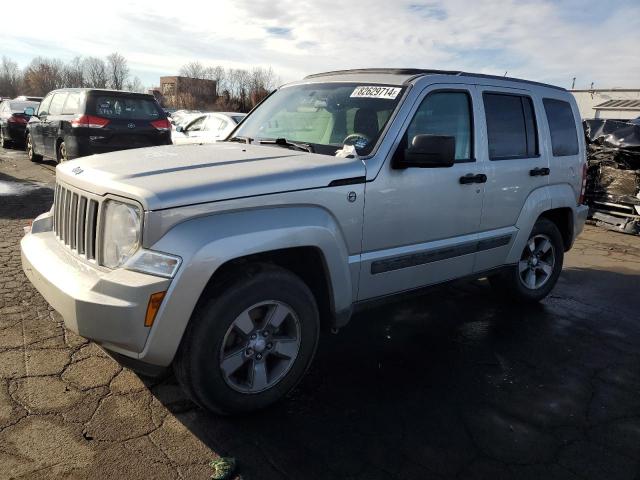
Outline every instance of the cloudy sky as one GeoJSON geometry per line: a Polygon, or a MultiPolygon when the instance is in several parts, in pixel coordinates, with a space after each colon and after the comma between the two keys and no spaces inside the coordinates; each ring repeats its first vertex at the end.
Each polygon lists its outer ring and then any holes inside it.
{"type": "Polygon", "coordinates": [[[290,81],[310,73],[334,69],[396,66],[462,70],[521,77],[570,87],[573,76],[577,77],[576,87],[586,87],[593,81],[596,87],[640,87],[640,0],[550,0],[538,1],[516,0],[249,0],[131,1],[111,0],[93,8],[88,1],[68,0],[57,2],[34,0],[25,5],[18,2],[3,2],[1,16],[5,19],[0,30],[0,54],[14,59],[23,67],[37,54],[67,60],[77,55],[105,56],[116,50],[128,59],[132,73],[139,76],[145,85],[157,84],[159,75],[175,74],[183,63],[197,60],[204,64],[231,67],[272,66],[283,81],[290,81]]]}

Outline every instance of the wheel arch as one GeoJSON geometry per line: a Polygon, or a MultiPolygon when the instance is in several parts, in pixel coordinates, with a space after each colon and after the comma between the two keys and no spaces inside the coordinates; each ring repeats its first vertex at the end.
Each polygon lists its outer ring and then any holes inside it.
{"type": "Polygon", "coordinates": [[[162,307],[151,330],[144,349],[138,358],[159,365],[167,365],[172,361],[193,311],[201,299],[239,269],[266,264],[273,264],[288,269],[301,278],[314,293],[326,326],[341,325],[350,317],[353,291],[346,244],[340,229],[329,212],[319,207],[304,206],[258,209],[200,217],[181,223],[173,228],[150,248],[175,254],[182,258],[182,264],[168,291],[166,303],[162,307]]]}

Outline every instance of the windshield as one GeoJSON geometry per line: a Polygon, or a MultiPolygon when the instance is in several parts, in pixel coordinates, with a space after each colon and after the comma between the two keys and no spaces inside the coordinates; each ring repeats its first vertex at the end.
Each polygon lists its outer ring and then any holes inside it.
{"type": "Polygon", "coordinates": [[[316,83],[282,88],[270,96],[250,115],[246,118],[235,133],[233,137],[247,137],[255,141],[283,138],[290,142],[298,142],[309,144],[318,153],[333,155],[346,144],[355,146],[357,153],[362,156],[368,155],[373,149],[380,135],[400,100],[404,87],[380,85],[371,85],[351,83],[316,83]]]}

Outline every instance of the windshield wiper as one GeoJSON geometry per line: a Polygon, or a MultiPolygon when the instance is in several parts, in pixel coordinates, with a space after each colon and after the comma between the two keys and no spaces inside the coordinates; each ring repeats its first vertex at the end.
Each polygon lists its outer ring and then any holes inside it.
{"type": "Polygon", "coordinates": [[[239,142],[249,144],[253,141],[253,139],[247,136],[236,136],[232,137],[225,141],[232,142],[239,142]]]}
{"type": "Polygon", "coordinates": [[[297,149],[302,151],[306,151],[311,153],[315,153],[313,147],[309,144],[299,142],[295,142],[289,141],[284,138],[278,138],[276,139],[267,139],[258,141],[261,144],[272,144],[289,148],[297,149]]]}

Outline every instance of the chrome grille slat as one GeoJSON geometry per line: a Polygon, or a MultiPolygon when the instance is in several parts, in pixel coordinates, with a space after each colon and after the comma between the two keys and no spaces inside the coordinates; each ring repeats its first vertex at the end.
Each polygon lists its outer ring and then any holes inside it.
{"type": "Polygon", "coordinates": [[[97,229],[101,200],[98,196],[67,187],[62,184],[57,184],[55,189],[54,198],[53,225],[55,235],[61,242],[80,256],[90,260],[96,260],[97,254],[97,229]]]}
{"type": "Polygon", "coordinates": [[[86,251],[86,232],[85,225],[86,221],[87,205],[87,201],[86,197],[81,196],[79,201],[77,221],[77,227],[76,231],[77,235],[77,250],[79,254],[84,254],[86,251]]]}
{"type": "Polygon", "coordinates": [[[71,201],[69,229],[69,239],[68,243],[71,249],[76,249],[77,243],[77,224],[78,202],[78,194],[72,193],[71,201]]]}

